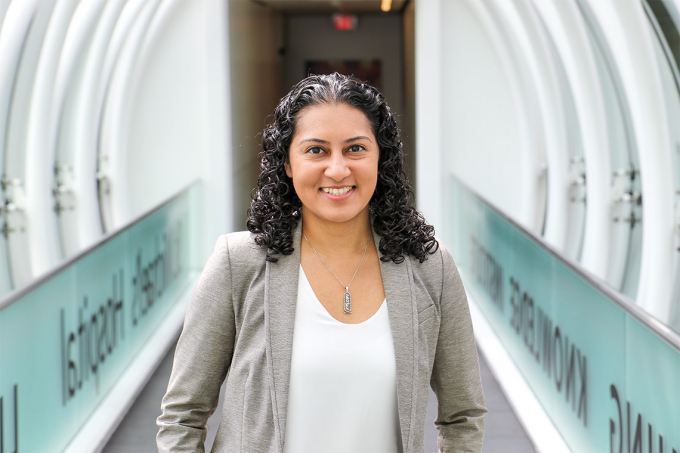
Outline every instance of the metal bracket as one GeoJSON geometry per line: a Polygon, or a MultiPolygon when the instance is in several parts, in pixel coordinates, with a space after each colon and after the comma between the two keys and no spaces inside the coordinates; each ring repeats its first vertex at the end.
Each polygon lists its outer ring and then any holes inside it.
{"type": "Polygon", "coordinates": [[[613,200],[614,203],[628,203],[632,205],[641,205],[642,199],[642,195],[637,192],[624,192],[622,195],[616,196],[613,200]]]}
{"type": "Polygon", "coordinates": [[[111,181],[108,175],[109,159],[108,155],[101,155],[98,159],[98,169],[96,173],[96,177],[98,184],[98,190],[100,196],[105,195],[109,195],[111,187],[111,181]]]}
{"type": "Polygon", "coordinates": [[[641,218],[636,216],[635,207],[642,205],[642,194],[633,190],[633,182],[639,172],[632,168],[622,168],[612,172],[612,184],[615,194],[612,201],[615,212],[612,218],[613,222],[622,222],[629,223],[632,227],[637,223],[641,222],[641,218]]]}
{"type": "Polygon", "coordinates": [[[0,227],[0,233],[6,238],[13,232],[25,232],[25,215],[26,199],[24,187],[24,181],[18,178],[8,178],[5,173],[0,180],[0,186],[4,193],[4,202],[0,204],[0,214],[2,214],[2,224],[0,227]],[[10,227],[10,219],[12,219],[12,223],[16,223],[15,227],[10,227]],[[23,214],[18,219],[14,214],[23,214]]]}
{"type": "Polygon", "coordinates": [[[585,169],[585,160],[583,156],[578,156],[570,158],[569,162],[570,182],[570,202],[586,202],[586,187],[587,183],[585,169]]]}
{"type": "Polygon", "coordinates": [[[0,212],[25,212],[26,199],[23,180],[16,178],[9,178],[4,174],[0,180],[0,185],[5,193],[5,203],[0,205],[0,212]]]}
{"type": "Polygon", "coordinates": [[[60,214],[65,211],[75,211],[75,202],[74,181],[75,179],[72,166],[68,165],[61,165],[57,163],[54,168],[56,185],[53,190],[53,194],[55,198],[55,204],[54,209],[57,214],[60,214]]]}

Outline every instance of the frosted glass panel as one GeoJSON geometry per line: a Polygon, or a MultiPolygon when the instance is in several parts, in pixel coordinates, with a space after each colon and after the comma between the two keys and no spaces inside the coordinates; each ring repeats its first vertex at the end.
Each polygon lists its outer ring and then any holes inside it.
{"type": "Polygon", "coordinates": [[[650,451],[658,451],[662,441],[664,451],[680,450],[680,392],[676,379],[680,372],[680,336],[666,329],[635,306],[631,300],[615,293],[601,281],[595,281],[550,249],[540,240],[524,231],[451,177],[447,182],[447,228],[444,238],[451,250],[467,290],[488,320],[517,366],[570,448],[575,452],[598,451],[650,451]],[[636,431],[639,419],[640,431],[636,431]]]}
{"type": "Polygon", "coordinates": [[[53,274],[28,291],[0,302],[0,350],[0,392],[3,427],[1,432],[2,451],[12,451],[18,439],[20,451],[57,452],[64,448],[96,408],[175,303],[180,293],[184,291],[190,275],[190,252],[196,247],[195,218],[197,214],[199,186],[195,185],[165,205],[53,274]]]}

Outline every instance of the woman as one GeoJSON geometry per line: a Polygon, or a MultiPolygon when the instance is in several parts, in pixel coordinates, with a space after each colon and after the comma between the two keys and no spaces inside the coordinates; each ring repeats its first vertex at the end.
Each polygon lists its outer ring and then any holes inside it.
{"type": "Polygon", "coordinates": [[[160,451],[204,451],[205,423],[217,406],[221,383],[227,378],[223,413],[213,452],[422,452],[429,384],[438,396],[439,451],[481,451],[485,410],[476,351],[465,293],[450,253],[433,237],[434,230],[411,205],[411,192],[403,172],[402,145],[393,115],[378,90],[350,77],[335,74],[328,76],[311,76],[298,83],[276,108],[274,122],[264,130],[261,172],[248,218],[248,231],[221,236],[192,296],[178,344],[168,390],[163,400],[157,440],[160,451]]]}

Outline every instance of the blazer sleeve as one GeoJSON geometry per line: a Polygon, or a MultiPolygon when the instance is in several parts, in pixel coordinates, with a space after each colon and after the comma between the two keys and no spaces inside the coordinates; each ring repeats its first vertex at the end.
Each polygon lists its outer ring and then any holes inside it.
{"type": "Polygon", "coordinates": [[[172,371],[167,390],[161,404],[161,414],[157,420],[159,431],[156,438],[159,452],[204,452],[207,432],[206,423],[217,407],[221,387],[231,362],[234,344],[235,322],[232,300],[230,263],[227,236],[219,236],[213,252],[204,269],[192,294],[185,316],[183,329],[176,347],[172,371]]]}
{"type": "Polygon", "coordinates": [[[459,452],[481,452],[484,432],[484,419],[487,413],[483,396],[477,350],[465,291],[457,269],[448,250],[440,243],[442,262],[441,322],[431,378],[431,386],[438,399],[438,413],[435,423],[439,431],[438,441],[439,453],[459,452]]]}

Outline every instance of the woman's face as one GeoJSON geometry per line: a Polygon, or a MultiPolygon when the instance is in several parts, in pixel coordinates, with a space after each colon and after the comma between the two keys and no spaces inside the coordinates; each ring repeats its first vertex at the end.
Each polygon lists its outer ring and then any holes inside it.
{"type": "Polygon", "coordinates": [[[379,157],[379,148],[370,123],[364,113],[359,109],[340,103],[338,104],[323,104],[307,107],[300,111],[289,151],[289,159],[285,166],[287,175],[292,179],[295,190],[303,205],[303,217],[313,216],[322,221],[340,223],[352,220],[361,215],[368,216],[368,205],[376,187],[379,157]]]}

